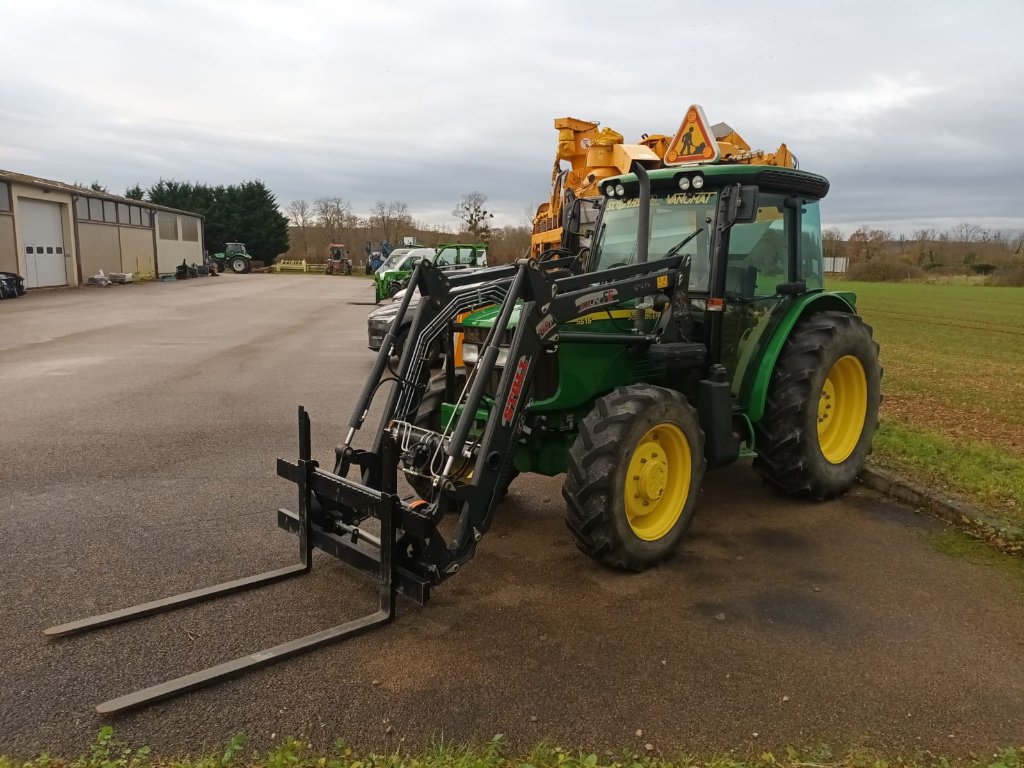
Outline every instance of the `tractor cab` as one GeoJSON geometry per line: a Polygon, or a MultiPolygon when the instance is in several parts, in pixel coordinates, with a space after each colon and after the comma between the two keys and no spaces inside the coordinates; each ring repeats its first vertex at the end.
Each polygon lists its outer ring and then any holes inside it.
{"type": "Polygon", "coordinates": [[[235,255],[250,256],[247,252],[245,244],[241,243],[226,243],[224,254],[229,257],[235,255]]]}

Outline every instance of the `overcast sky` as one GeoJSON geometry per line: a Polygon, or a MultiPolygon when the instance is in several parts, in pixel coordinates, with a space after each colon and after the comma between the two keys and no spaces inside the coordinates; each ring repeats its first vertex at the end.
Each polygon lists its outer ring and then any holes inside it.
{"type": "Polygon", "coordinates": [[[804,168],[825,174],[833,184],[823,209],[824,223],[849,231],[862,223],[899,232],[969,221],[993,228],[1024,229],[1024,1],[898,2],[577,2],[470,2],[147,0],[77,2],[0,0],[0,33],[4,65],[0,81],[0,168],[70,182],[99,181],[118,194],[137,181],[147,186],[161,177],[218,184],[262,178],[284,206],[293,199],[331,195],[349,199],[356,213],[366,213],[375,200],[404,200],[417,220],[454,224],[450,208],[469,190],[484,192],[500,224],[524,224],[526,209],[546,199],[555,147],[552,118],[567,115],[601,122],[636,142],[642,133],[674,133],[688,103],[702,103],[710,122],[727,121],[754,147],[772,150],[785,140],[804,168]]]}

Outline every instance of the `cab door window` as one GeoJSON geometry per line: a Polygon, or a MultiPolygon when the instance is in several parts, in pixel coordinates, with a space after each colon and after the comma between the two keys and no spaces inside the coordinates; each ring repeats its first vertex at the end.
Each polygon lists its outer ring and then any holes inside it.
{"type": "Polygon", "coordinates": [[[755,222],[734,225],[730,231],[726,281],[726,295],[750,299],[774,296],[778,284],[788,282],[789,246],[789,232],[793,225],[795,210],[784,205],[785,195],[761,193],[755,222]]]}

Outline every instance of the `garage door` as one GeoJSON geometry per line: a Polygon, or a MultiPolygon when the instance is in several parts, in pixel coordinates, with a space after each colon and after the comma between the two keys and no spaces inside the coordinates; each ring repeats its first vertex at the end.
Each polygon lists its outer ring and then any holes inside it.
{"type": "Polygon", "coordinates": [[[23,198],[19,198],[17,222],[24,255],[26,287],[38,287],[61,286],[67,284],[61,208],[60,204],[23,198]]]}

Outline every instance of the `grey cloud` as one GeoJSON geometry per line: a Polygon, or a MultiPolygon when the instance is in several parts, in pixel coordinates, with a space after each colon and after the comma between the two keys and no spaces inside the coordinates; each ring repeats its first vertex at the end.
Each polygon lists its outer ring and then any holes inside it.
{"type": "Polygon", "coordinates": [[[936,8],[934,3],[777,3],[746,13],[705,4],[696,15],[667,0],[625,10],[621,3],[514,2],[501,4],[388,2],[338,4],[319,0],[290,3],[182,0],[150,5],[121,0],[88,7],[59,3],[19,4],[4,12],[10,33],[8,60],[33,61],[0,85],[0,166],[69,181],[98,179],[115,190],[164,177],[223,183],[256,177],[266,180],[281,201],[338,194],[366,212],[376,199],[405,199],[416,218],[451,224],[450,209],[462,194],[477,188],[487,194],[501,223],[522,223],[524,209],[545,200],[556,138],[551,119],[564,115],[600,120],[635,141],[642,132],[673,132],[687,103],[702,102],[712,121],[726,120],[756,146],[771,150],[785,140],[807,168],[827,175],[834,186],[824,208],[826,226],[879,222],[901,232],[924,220],[997,220],[1024,228],[1022,156],[1014,149],[1024,121],[1024,107],[1015,94],[1024,78],[1024,57],[1017,38],[1024,23],[1024,7],[1011,2],[936,8]],[[45,57],[34,56],[35,49],[53,37],[63,42],[45,57]]]}

